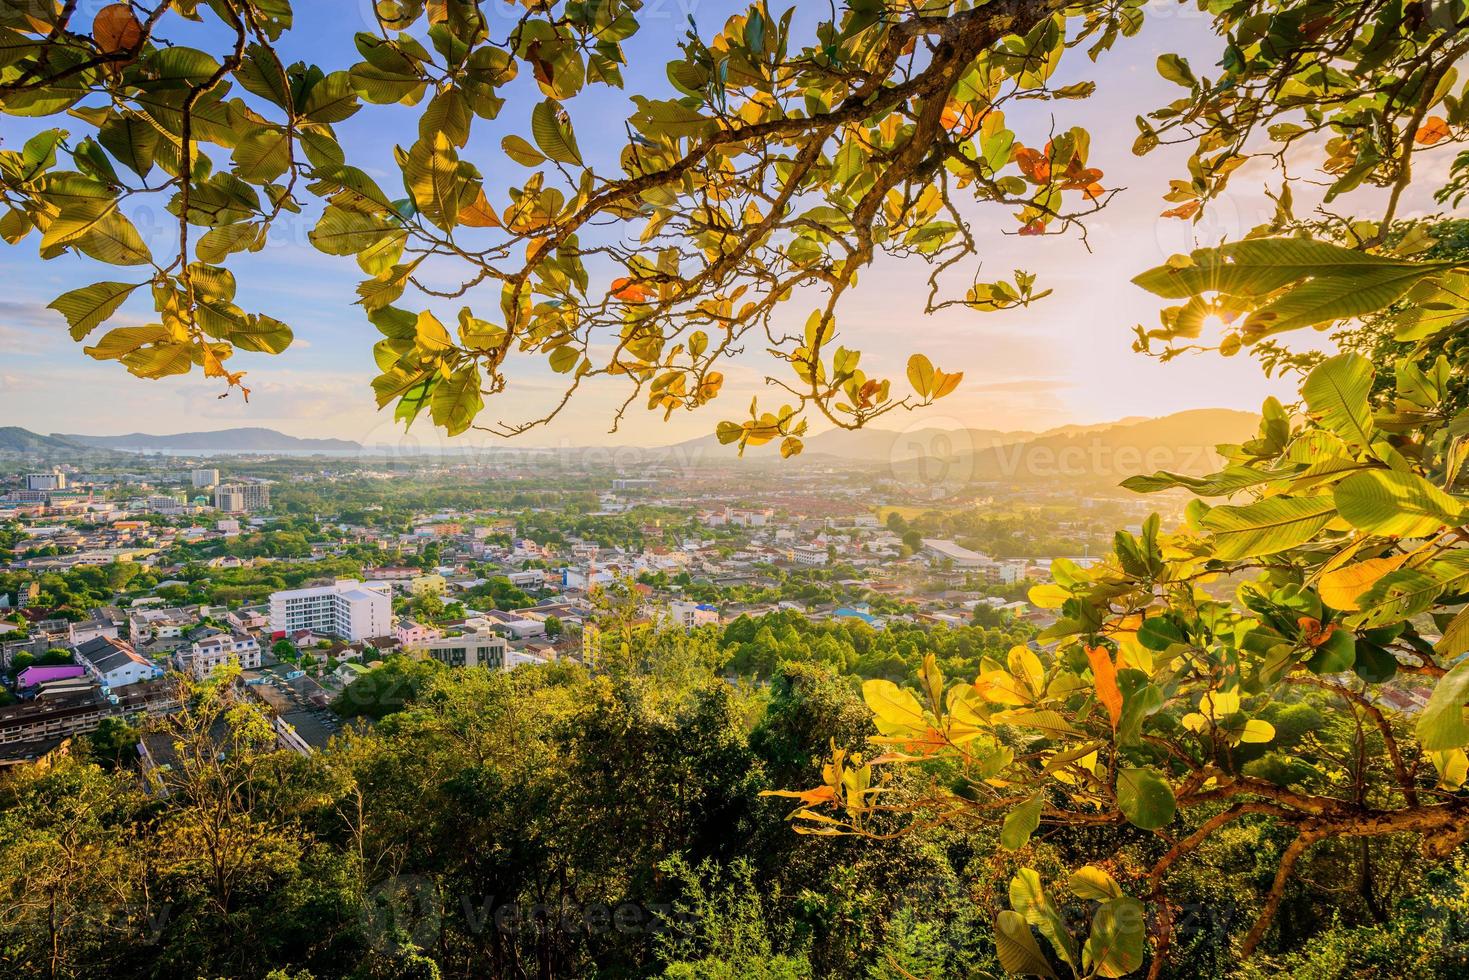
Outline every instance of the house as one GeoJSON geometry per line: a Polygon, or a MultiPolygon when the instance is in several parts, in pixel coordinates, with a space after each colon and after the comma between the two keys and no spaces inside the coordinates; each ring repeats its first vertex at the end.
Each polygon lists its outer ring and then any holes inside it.
{"type": "Polygon", "coordinates": [[[100,637],[115,639],[119,637],[119,628],[117,623],[104,619],[94,619],[89,621],[69,624],[69,640],[71,644],[75,645],[100,637]]]}
{"type": "Polygon", "coordinates": [[[400,618],[394,628],[394,635],[403,648],[412,648],[442,637],[442,631],[432,626],[422,624],[410,619],[400,618]]]}
{"type": "Polygon", "coordinates": [[[261,663],[261,650],[259,642],[254,636],[241,632],[229,632],[209,627],[189,633],[190,646],[181,648],[175,653],[175,661],[180,669],[198,679],[206,679],[216,668],[233,663],[244,669],[258,669],[261,663]]]}
{"type": "Polygon", "coordinates": [[[164,669],[137,653],[133,647],[124,641],[105,637],[98,637],[72,648],[77,660],[98,683],[110,689],[115,689],[162,678],[164,669]]]}
{"type": "Polygon", "coordinates": [[[166,608],[151,608],[137,609],[136,602],[129,618],[130,637],[136,642],[167,640],[181,638],[185,632],[191,629],[202,619],[211,615],[210,606],[203,605],[166,608]]]}

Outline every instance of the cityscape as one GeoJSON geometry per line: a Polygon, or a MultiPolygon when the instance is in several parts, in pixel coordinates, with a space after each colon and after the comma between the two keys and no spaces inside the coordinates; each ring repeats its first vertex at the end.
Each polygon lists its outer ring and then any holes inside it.
{"type": "Polygon", "coordinates": [[[171,710],[167,674],[180,673],[202,680],[223,665],[239,667],[238,691],[261,700],[284,746],[307,754],[342,727],[332,708],[358,677],[396,655],[499,670],[560,660],[596,668],[601,593],[626,589],[640,622],[664,622],[686,630],[794,613],[809,623],[859,623],[872,630],[999,629],[1027,636],[1056,618],[1025,600],[1028,587],[1049,577],[1053,559],[1095,564],[1117,525],[1138,525],[1156,507],[1105,484],[1106,474],[1077,474],[1068,482],[1074,489],[980,480],[939,501],[927,501],[904,467],[829,463],[797,473],[712,460],[702,466],[617,469],[568,457],[493,469],[434,457],[414,461],[411,491],[403,486],[404,460],[312,456],[131,454],[76,446],[84,464],[54,453],[8,455],[0,511],[5,528],[0,657],[19,699],[0,714],[0,752],[5,762],[34,761],[110,719],[171,710]]]}
{"type": "Polygon", "coordinates": [[[1469,976],[1469,0],[0,0],[0,980],[1348,980],[1469,976]]]}

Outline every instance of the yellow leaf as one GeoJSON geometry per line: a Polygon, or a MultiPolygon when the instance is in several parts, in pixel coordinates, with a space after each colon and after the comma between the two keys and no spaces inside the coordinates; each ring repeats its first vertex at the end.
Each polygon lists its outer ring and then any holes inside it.
{"type": "Polygon", "coordinates": [[[1010,649],[1007,659],[1010,673],[1023,682],[1034,696],[1040,696],[1045,690],[1045,673],[1044,668],[1036,654],[1024,645],[1016,645],[1010,649]]]}
{"type": "Polygon", "coordinates": [[[926,730],[928,726],[923,709],[914,694],[890,681],[878,679],[866,681],[863,685],[863,697],[869,708],[873,711],[878,729],[885,735],[901,734],[914,730],[926,730]]]}
{"type": "Polygon", "coordinates": [[[1343,611],[1354,611],[1360,608],[1357,599],[1383,577],[1402,566],[1409,556],[1404,554],[1370,559],[1342,567],[1323,575],[1318,584],[1318,590],[1322,601],[1332,608],[1343,611]]]}
{"type": "Polygon", "coordinates": [[[924,354],[913,354],[909,360],[907,368],[907,376],[915,392],[923,398],[928,398],[934,389],[935,371],[931,361],[924,354]]]}

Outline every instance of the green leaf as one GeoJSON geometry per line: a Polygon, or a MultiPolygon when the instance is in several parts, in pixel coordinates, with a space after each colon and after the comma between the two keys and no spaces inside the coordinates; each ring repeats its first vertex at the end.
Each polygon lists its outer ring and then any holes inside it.
{"type": "Polygon", "coordinates": [[[532,113],[532,131],[536,144],[544,155],[554,161],[580,166],[583,162],[570,123],[562,119],[563,113],[558,103],[548,99],[535,106],[532,113]]]}
{"type": "Polygon", "coordinates": [[[1146,932],[1146,916],[1142,902],[1130,897],[1117,897],[1101,905],[1093,915],[1089,936],[1083,948],[1083,968],[1096,971],[1093,975],[1108,978],[1121,978],[1138,971],[1142,965],[1146,932]]]}
{"type": "Polygon", "coordinates": [[[1246,320],[1245,327],[1254,337],[1332,322],[1382,310],[1398,300],[1420,281],[1439,272],[1439,267],[1433,265],[1415,266],[1391,265],[1385,267],[1354,270],[1348,275],[1322,276],[1296,287],[1253,313],[1246,320]]]}
{"type": "Polygon", "coordinates": [[[1301,388],[1309,412],[1327,428],[1334,432],[1350,445],[1363,449],[1371,444],[1374,428],[1368,401],[1375,373],[1370,360],[1358,354],[1341,354],[1326,360],[1313,369],[1301,388]]]}
{"type": "Polygon", "coordinates": [[[97,136],[99,142],[118,161],[142,177],[146,177],[153,167],[155,156],[161,136],[157,129],[143,117],[134,113],[126,113],[111,118],[100,127],[97,136]]]}
{"type": "Polygon", "coordinates": [[[382,215],[334,206],[326,207],[317,225],[307,236],[316,248],[329,255],[352,255],[363,251],[377,244],[386,237],[403,233],[382,215]]]}
{"type": "Polygon", "coordinates": [[[161,324],[151,324],[145,326],[116,328],[105,333],[96,345],[84,348],[84,353],[95,359],[117,359],[147,344],[163,342],[173,339],[171,333],[161,324]]]}
{"type": "Polygon", "coordinates": [[[1423,710],[1416,725],[1416,732],[1422,748],[1426,751],[1446,751],[1469,745],[1469,719],[1466,719],[1464,707],[1469,698],[1469,661],[1458,665],[1438,680],[1427,705],[1423,710]]]}
{"type": "Polygon", "coordinates": [[[1074,940],[1067,928],[1064,919],[1044,889],[1038,873],[1030,868],[1020,868],[1010,882],[1008,894],[1012,909],[1024,916],[1028,924],[1035,926],[1048,941],[1056,952],[1066,963],[1075,965],[1077,958],[1077,951],[1074,940]]]}
{"type": "Polygon", "coordinates": [[[1428,610],[1436,599],[1445,591],[1445,584],[1435,575],[1420,569],[1398,569],[1383,576],[1358,599],[1359,611],[1351,615],[1350,621],[1360,628],[1372,628],[1396,623],[1428,610]]]}
{"type": "Polygon", "coordinates": [[[1172,789],[1158,772],[1150,768],[1125,768],[1118,771],[1116,787],[1117,802],[1124,815],[1133,825],[1146,830],[1158,830],[1168,825],[1174,817],[1176,802],[1172,789]]]}
{"type": "Polygon", "coordinates": [[[72,339],[80,341],[95,328],[112,316],[130,294],[142,284],[136,283],[101,282],[64,293],[47,306],[61,313],[68,322],[72,339]]]}
{"type": "Polygon", "coordinates": [[[1415,474],[1393,470],[1371,470],[1348,477],[1335,488],[1334,497],[1339,514],[1356,528],[1375,534],[1398,537],[1427,537],[1446,527],[1462,522],[1463,506],[1451,496],[1415,474]]]}
{"type": "Polygon", "coordinates": [[[1354,634],[1347,630],[1336,630],[1317,648],[1307,662],[1308,669],[1319,675],[1328,675],[1342,672],[1350,669],[1356,664],[1356,640],[1354,634]]]}
{"type": "Polygon", "coordinates": [[[450,231],[458,222],[458,216],[464,204],[476,199],[480,189],[472,166],[460,161],[449,139],[441,132],[428,139],[418,140],[400,160],[407,188],[421,214],[440,228],[450,231]]]}
{"type": "Polygon", "coordinates": [[[1309,239],[1285,238],[1259,238],[1232,243],[1217,248],[1201,249],[1143,273],[1133,279],[1135,284],[1163,298],[1184,299],[1212,292],[1233,296],[1260,298],[1303,278],[1321,276],[1345,277],[1373,268],[1433,266],[1441,270],[1443,263],[1425,264],[1371,254],[1309,239]]]}
{"type": "Polygon", "coordinates": [[[1018,913],[1010,910],[1004,910],[998,913],[995,926],[996,954],[1002,968],[1010,975],[1046,977],[1057,980],[1057,974],[1042,952],[1025,918],[1018,913]]]}
{"type": "Polygon", "coordinates": [[[447,430],[449,435],[454,436],[466,431],[483,407],[483,400],[480,388],[480,374],[477,364],[471,363],[441,381],[434,389],[431,400],[431,411],[434,422],[447,430]]]}
{"type": "Polygon", "coordinates": [[[236,346],[243,350],[274,354],[282,353],[293,342],[293,333],[290,327],[283,322],[262,314],[248,317],[244,323],[237,326],[228,333],[227,339],[236,346]]]}
{"type": "Polygon", "coordinates": [[[532,167],[537,167],[546,161],[546,157],[538,151],[527,141],[521,137],[513,134],[505,137],[502,141],[502,149],[509,158],[523,166],[532,167]]]}
{"type": "Polygon", "coordinates": [[[40,245],[42,252],[71,243],[90,232],[117,210],[116,199],[101,197],[77,199],[64,204],[56,216],[45,229],[40,245]]]}
{"type": "Polygon", "coordinates": [[[471,131],[472,119],[468,104],[460,91],[452,87],[436,93],[419,119],[420,138],[432,140],[434,133],[442,133],[456,146],[462,148],[466,145],[471,131]]]}
{"type": "Polygon", "coordinates": [[[266,126],[253,128],[236,146],[233,156],[236,172],[241,179],[251,183],[264,184],[275,180],[286,172],[291,162],[289,135],[285,130],[266,126]]]}
{"type": "Polygon", "coordinates": [[[1222,472],[1203,477],[1192,477],[1161,470],[1151,475],[1140,475],[1129,478],[1121,483],[1122,487],[1134,493],[1150,493],[1183,487],[1200,496],[1229,496],[1241,490],[1280,478],[1281,474],[1258,470],[1243,466],[1230,466],[1222,472]]]}
{"type": "Polygon", "coordinates": [[[1435,650],[1441,657],[1454,657],[1469,649],[1469,606],[1464,606],[1444,629],[1439,643],[1435,645],[1435,650]]]}
{"type": "Polygon", "coordinates": [[[1165,79],[1186,87],[1191,87],[1197,82],[1189,66],[1187,60],[1176,54],[1166,53],[1157,58],[1157,72],[1165,79]]]}
{"type": "Polygon", "coordinates": [[[351,117],[361,108],[351,75],[345,71],[333,71],[311,88],[302,114],[308,121],[321,125],[327,125],[339,122],[351,117]]]}
{"type": "Polygon", "coordinates": [[[1114,879],[1103,869],[1089,865],[1076,870],[1071,874],[1069,882],[1072,892],[1079,898],[1086,900],[1108,901],[1115,898],[1123,898],[1123,892],[1114,879]]]}
{"type": "Polygon", "coordinates": [[[113,210],[96,223],[84,234],[70,243],[75,248],[92,258],[109,264],[126,266],[149,264],[152,259],[151,254],[133,223],[119,212],[113,210]]]}
{"type": "Polygon", "coordinates": [[[207,81],[220,67],[218,62],[206,52],[192,48],[179,46],[157,49],[147,60],[147,67],[153,76],[150,85],[157,87],[181,87],[185,85],[196,85],[207,81]]]}
{"type": "Polygon", "coordinates": [[[1215,553],[1221,559],[1232,560],[1278,553],[1303,544],[1315,536],[1337,514],[1331,496],[1312,497],[1271,497],[1249,505],[1214,507],[1203,516],[1201,525],[1212,533],[1215,553]]]}
{"type": "Polygon", "coordinates": [[[1001,845],[1011,851],[1022,849],[1039,825],[1041,812],[1045,803],[1041,795],[1037,794],[1026,801],[1012,808],[1005,818],[1000,836],[1001,845]]]}

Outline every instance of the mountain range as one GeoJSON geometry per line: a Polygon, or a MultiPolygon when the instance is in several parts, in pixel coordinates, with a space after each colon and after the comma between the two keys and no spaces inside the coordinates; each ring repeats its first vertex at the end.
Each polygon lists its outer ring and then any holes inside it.
{"type": "Polygon", "coordinates": [[[359,443],[340,439],[302,438],[287,435],[271,429],[247,427],[204,432],[193,432],[165,435],[134,433],[117,436],[95,436],[75,434],[53,434],[53,438],[89,447],[121,451],[202,453],[221,452],[330,452],[355,451],[361,448],[359,443]]]}
{"type": "MultiPolygon", "coordinates": [[[[897,479],[931,479],[936,466],[973,482],[1010,479],[1019,482],[1063,476],[1123,476],[1163,469],[1196,474],[1212,470],[1218,463],[1213,446],[1243,441],[1255,433],[1258,417],[1252,413],[1221,409],[1199,409],[1151,419],[1134,417],[1097,425],[1069,425],[1039,432],[974,428],[962,429],[918,428],[902,431],[878,429],[828,431],[809,437],[799,462],[823,466],[837,462],[888,467],[897,479]]],[[[365,452],[359,443],[346,440],[295,437],[262,427],[159,435],[140,433],[116,436],[73,434],[42,435],[19,427],[0,427],[0,452],[42,455],[94,451],[189,454],[236,453],[365,452]]],[[[732,447],[720,446],[712,435],[649,451],[667,453],[676,461],[715,462],[734,459],[732,447]]],[[[747,456],[759,459],[775,457],[773,444],[748,450],[747,456]]],[[[533,447],[507,444],[504,448],[535,452],[533,447]]]]}
{"type": "Polygon", "coordinates": [[[74,451],[78,449],[78,445],[53,437],[44,436],[16,426],[0,427],[0,452],[27,454],[38,454],[56,451],[74,451]]]}
{"type": "Polygon", "coordinates": [[[913,457],[891,459],[892,475],[901,481],[994,482],[1032,483],[1062,479],[1114,485],[1129,476],[1163,470],[1200,476],[1219,469],[1221,460],[1214,448],[1219,445],[1241,443],[1257,432],[1258,416],[1253,413],[1220,409],[1198,409],[1156,418],[1081,429],[1072,427],[1007,444],[944,453],[939,445],[913,457]]]}

